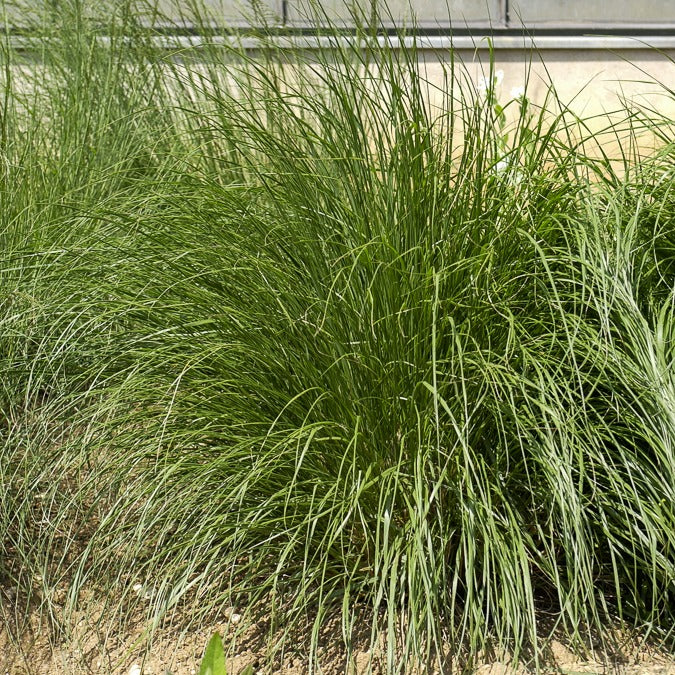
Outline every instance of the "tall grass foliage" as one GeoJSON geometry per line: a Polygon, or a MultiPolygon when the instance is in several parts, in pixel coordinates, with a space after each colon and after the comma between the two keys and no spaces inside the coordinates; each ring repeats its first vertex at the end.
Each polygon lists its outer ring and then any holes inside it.
{"type": "MultiPolygon", "coordinates": [[[[298,631],[307,630],[306,659],[315,667],[322,629],[338,616],[347,654],[365,626],[389,673],[442,665],[462,651],[466,667],[480,650],[492,649],[539,664],[542,638],[556,625],[579,649],[595,630],[607,640],[617,620],[667,640],[673,622],[675,578],[675,397],[673,293],[673,145],[663,136],[660,153],[645,161],[627,146],[621,174],[608,159],[583,152],[598,139],[551,94],[542,108],[526,100],[500,101],[492,64],[486,64],[486,91],[478,92],[452,53],[442,55],[443,81],[432,83],[415,45],[393,49],[362,34],[328,48],[290,53],[262,30],[256,53],[207,41],[198,49],[161,49],[130,7],[96,25],[75,4],[75,14],[48,25],[51,46],[27,65],[6,36],[4,50],[0,232],[0,453],[0,581],[15,592],[2,606],[22,620],[37,602],[63,631],[84,592],[95,594],[111,627],[143,608],[152,627],[167,618],[207,622],[231,604],[268,620],[270,663],[298,631]]],[[[648,111],[626,110],[623,126],[611,126],[607,135],[664,129],[648,111]]]]}

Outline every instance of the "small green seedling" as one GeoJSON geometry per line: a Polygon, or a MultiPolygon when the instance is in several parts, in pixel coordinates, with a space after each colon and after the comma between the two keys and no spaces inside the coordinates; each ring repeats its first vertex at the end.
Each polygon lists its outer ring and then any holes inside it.
{"type": "Polygon", "coordinates": [[[225,656],[221,636],[216,631],[210,640],[206,648],[200,667],[199,675],[226,675],[225,656]]]}
{"type": "MultiPolygon", "coordinates": [[[[210,640],[206,648],[200,667],[199,675],[227,675],[225,660],[225,656],[221,636],[216,631],[210,640]]],[[[239,675],[253,675],[253,668],[249,664],[239,675]]]]}

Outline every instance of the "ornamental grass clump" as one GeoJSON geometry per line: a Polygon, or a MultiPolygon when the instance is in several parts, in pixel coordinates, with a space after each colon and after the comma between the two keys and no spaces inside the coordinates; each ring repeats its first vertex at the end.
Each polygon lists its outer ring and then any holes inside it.
{"type": "MultiPolygon", "coordinates": [[[[198,51],[158,52],[148,40],[136,54],[125,43],[90,41],[90,67],[109,74],[96,98],[128,107],[103,118],[90,142],[97,161],[78,155],[41,197],[25,196],[44,217],[21,225],[28,245],[4,249],[0,272],[13,282],[14,295],[40,310],[2,308],[3,436],[7,465],[27,477],[17,494],[8,477],[2,481],[3,575],[17,579],[13,560],[41,573],[41,594],[50,608],[50,589],[66,583],[72,608],[83,589],[96,589],[114,622],[143,606],[153,626],[179,609],[185,620],[206,621],[227,605],[270,620],[269,660],[288,647],[295,630],[308,629],[305,658],[316,666],[321,630],[338,615],[347,652],[364,627],[389,673],[471,659],[487,648],[539,664],[546,615],[579,650],[595,630],[606,640],[617,620],[666,638],[673,619],[675,572],[673,327],[673,147],[666,146],[648,162],[625,157],[629,171],[618,175],[606,159],[585,156],[578,122],[552,94],[541,109],[527,100],[527,89],[511,102],[500,101],[492,64],[479,92],[450,52],[440,84],[432,85],[414,44],[392,49],[388,38],[340,40],[328,29],[333,48],[291,53],[263,34],[256,54],[208,43],[198,51]],[[54,557],[54,542],[33,518],[46,493],[67,554],[54,557]],[[157,96],[142,104],[132,96],[142,64],[157,96]],[[38,463],[24,450],[31,438],[38,463]],[[146,590],[134,605],[133,586],[146,590]],[[49,482],[55,468],[66,480],[49,482]]],[[[66,107],[31,123],[42,132],[62,129],[66,107]]],[[[3,200],[3,234],[18,222],[3,200]]],[[[59,87],[43,94],[59,102],[59,87]]]]}

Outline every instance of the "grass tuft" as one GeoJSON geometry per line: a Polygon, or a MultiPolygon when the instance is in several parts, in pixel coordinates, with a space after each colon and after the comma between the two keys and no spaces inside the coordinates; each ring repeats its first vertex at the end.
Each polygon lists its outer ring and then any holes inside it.
{"type": "MultiPolygon", "coordinates": [[[[471,658],[486,650],[539,664],[546,616],[580,650],[596,631],[607,642],[616,619],[667,641],[675,618],[675,322],[674,147],[666,135],[653,157],[626,149],[619,165],[584,151],[599,140],[550,93],[543,107],[526,98],[500,102],[492,63],[481,93],[454,57],[443,62],[444,78],[429,79],[415,45],[392,49],[388,37],[337,42],[334,49],[290,53],[262,31],[256,53],[218,44],[162,50],[131,6],[97,24],[75,3],[63,21],[44,24],[51,48],[29,56],[4,41],[0,135],[0,583],[15,595],[0,602],[21,629],[36,602],[58,630],[68,632],[84,591],[97,594],[111,627],[143,610],[151,628],[180,612],[184,620],[204,623],[226,605],[269,618],[269,662],[301,626],[310,631],[306,659],[316,666],[321,630],[329,618],[341,612],[346,651],[364,620],[391,673],[446,663],[448,648],[471,658]]],[[[605,134],[664,133],[654,111],[628,109],[605,134]]]]}

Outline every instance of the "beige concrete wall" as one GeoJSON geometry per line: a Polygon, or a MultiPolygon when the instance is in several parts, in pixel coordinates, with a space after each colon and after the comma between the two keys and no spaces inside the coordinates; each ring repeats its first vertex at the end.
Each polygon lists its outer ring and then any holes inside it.
{"type": "MultiPolygon", "coordinates": [[[[574,49],[559,46],[534,50],[522,48],[501,48],[497,45],[492,53],[494,72],[501,74],[496,93],[501,103],[507,103],[515,94],[515,90],[527,85],[527,97],[535,106],[544,104],[553,86],[558,100],[574,114],[584,119],[590,130],[596,132],[625,117],[625,103],[640,106],[669,121],[675,137],[675,94],[668,94],[668,88],[675,92],[675,47],[659,50],[645,47],[599,48],[596,40],[588,39],[589,48],[582,48],[583,39],[577,37],[574,49]]],[[[421,70],[430,83],[429,96],[439,111],[447,110],[447,101],[441,100],[447,87],[447,79],[450,61],[450,41],[445,45],[419,49],[421,70]]],[[[470,48],[465,40],[454,52],[456,61],[455,78],[462,86],[477,89],[489,72],[491,56],[486,41],[476,41],[476,47],[470,48]]],[[[319,43],[311,43],[283,42],[292,62],[293,50],[302,47],[304,56],[313,54],[319,43]]],[[[613,144],[622,142],[613,131],[599,140],[609,149],[613,144]]],[[[198,56],[189,68],[194,72],[200,70],[198,56]]],[[[644,140],[645,150],[650,147],[650,136],[646,135],[644,140]]],[[[517,112],[517,105],[511,105],[509,111],[517,112]]],[[[548,106],[555,108],[555,103],[549,98],[548,106]]],[[[252,42],[248,47],[254,52],[256,47],[252,42]]],[[[185,47],[194,47],[194,41],[185,47]]]]}
{"type": "MultiPolygon", "coordinates": [[[[513,88],[524,86],[527,80],[528,98],[540,103],[544,100],[552,83],[560,100],[581,116],[589,117],[614,111],[621,105],[621,98],[637,103],[650,106],[675,119],[675,96],[668,94],[666,88],[675,89],[675,48],[661,53],[653,49],[636,49],[613,50],[605,49],[550,49],[534,52],[512,49],[494,50],[495,70],[503,71],[502,92],[507,98],[513,88]]],[[[489,68],[490,56],[487,50],[465,50],[458,51],[458,55],[477,83],[489,68]]],[[[434,78],[434,61],[438,61],[438,55],[425,55],[429,77],[434,78]]]]}
{"type": "MultiPolygon", "coordinates": [[[[584,130],[576,129],[576,136],[589,137],[588,131],[597,134],[598,148],[586,148],[591,155],[600,150],[612,157],[620,157],[623,150],[629,151],[630,143],[637,138],[641,153],[648,154],[670,134],[675,142],[675,49],[659,51],[652,49],[567,49],[557,48],[535,51],[520,49],[496,49],[493,53],[493,72],[500,77],[495,92],[501,104],[507,104],[525,85],[527,98],[536,106],[545,105],[554,112],[559,108],[570,110],[570,121],[575,115],[583,119],[584,130]],[[661,120],[659,138],[645,128],[642,132],[637,124],[630,131],[626,124],[626,106],[643,110],[653,119],[661,120]]],[[[464,86],[479,86],[490,74],[490,52],[485,49],[459,49],[456,53],[464,73],[464,86]]],[[[440,54],[429,51],[423,54],[425,72],[431,83],[442,84],[446,59],[440,54]]],[[[518,106],[512,103],[506,110],[512,118],[518,111],[518,106]]]]}

